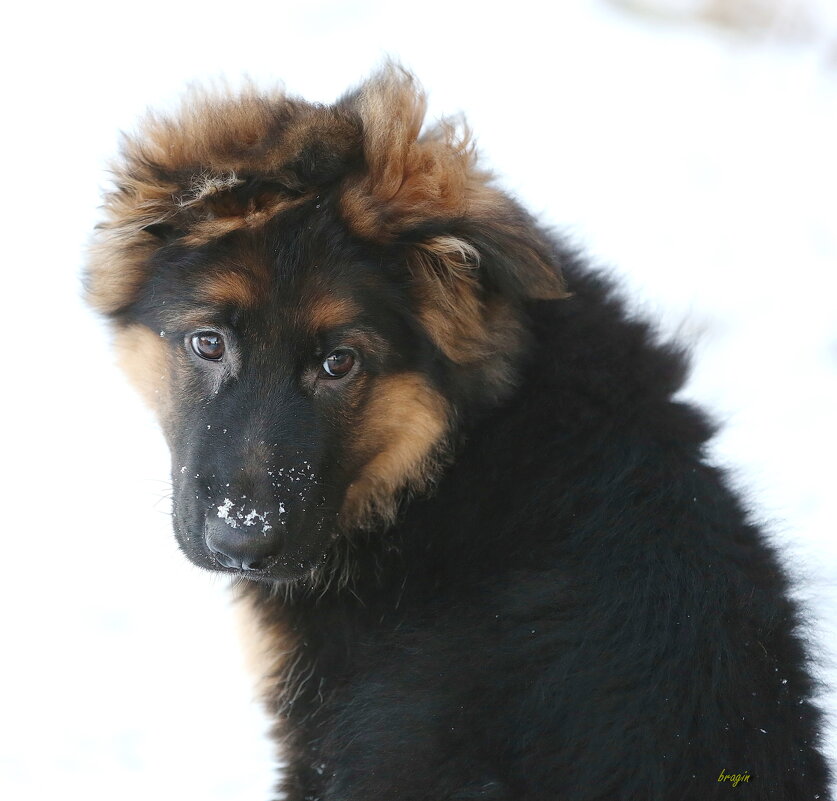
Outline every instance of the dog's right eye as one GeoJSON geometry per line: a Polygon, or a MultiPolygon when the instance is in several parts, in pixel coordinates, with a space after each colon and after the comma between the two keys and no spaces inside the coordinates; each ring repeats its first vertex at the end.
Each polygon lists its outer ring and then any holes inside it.
{"type": "Polygon", "coordinates": [[[204,359],[214,361],[218,361],[223,357],[225,350],[224,338],[220,333],[212,331],[203,331],[192,336],[191,341],[191,346],[196,355],[204,359]]]}

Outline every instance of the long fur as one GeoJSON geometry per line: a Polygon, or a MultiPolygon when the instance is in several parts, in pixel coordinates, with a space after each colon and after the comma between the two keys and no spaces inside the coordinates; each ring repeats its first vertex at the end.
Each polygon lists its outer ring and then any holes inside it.
{"type": "Polygon", "coordinates": [[[606,277],[593,271],[498,189],[478,162],[468,134],[447,123],[424,125],[424,98],[412,77],[393,65],[327,108],[250,87],[237,96],[194,92],[172,118],[151,116],[124,147],[91,253],[88,280],[90,302],[113,321],[129,370],[157,410],[172,447],[177,536],[186,555],[202,566],[220,570],[203,538],[232,482],[265,505],[287,489],[275,476],[307,459],[297,524],[270,531],[277,554],[293,545],[294,558],[235,575],[234,590],[268,654],[260,685],[288,766],[280,787],[290,801],[707,801],[736,792],[749,799],[829,799],[829,772],[820,750],[821,723],[801,621],[781,562],[704,449],[713,429],[699,409],[674,399],[686,376],[686,357],[628,312],[606,277]],[[354,324],[365,362],[345,383],[326,383],[307,362],[318,336],[354,324]],[[204,326],[228,332],[231,364],[212,368],[189,352],[189,335],[204,326]]]}

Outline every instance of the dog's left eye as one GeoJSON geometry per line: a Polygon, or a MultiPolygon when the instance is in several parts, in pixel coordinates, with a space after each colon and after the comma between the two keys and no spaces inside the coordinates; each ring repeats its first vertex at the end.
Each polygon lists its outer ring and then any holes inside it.
{"type": "Polygon", "coordinates": [[[203,331],[192,336],[191,341],[192,348],[196,355],[204,359],[214,361],[218,361],[223,357],[225,350],[224,338],[220,333],[212,331],[203,331]]]}
{"type": "Polygon", "coordinates": [[[355,360],[354,354],[350,351],[346,350],[336,350],[327,356],[322,364],[322,368],[325,374],[331,378],[341,378],[349,373],[354,364],[355,360]]]}

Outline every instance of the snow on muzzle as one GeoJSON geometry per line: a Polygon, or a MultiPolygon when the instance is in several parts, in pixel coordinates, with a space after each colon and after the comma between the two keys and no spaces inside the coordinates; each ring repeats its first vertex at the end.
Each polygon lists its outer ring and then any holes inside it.
{"type": "Polygon", "coordinates": [[[298,551],[300,537],[305,538],[306,520],[316,519],[315,529],[320,530],[318,509],[321,505],[315,474],[305,461],[301,466],[268,470],[269,486],[259,488],[258,496],[264,500],[255,499],[252,494],[238,494],[227,488],[225,496],[206,512],[205,529],[206,545],[221,566],[239,570],[263,570],[278,558],[289,555],[289,550],[298,551]],[[294,547],[290,548],[291,540],[295,541],[294,547]]]}

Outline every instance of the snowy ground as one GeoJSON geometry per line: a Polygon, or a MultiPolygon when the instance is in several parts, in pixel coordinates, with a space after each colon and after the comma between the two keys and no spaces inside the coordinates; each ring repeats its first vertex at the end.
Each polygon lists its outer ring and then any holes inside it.
{"type": "MultiPolygon", "coordinates": [[[[142,4],[76,3],[5,11],[3,165],[5,340],[2,484],[5,574],[0,585],[3,655],[0,665],[0,797],[10,799],[265,799],[272,781],[266,721],[251,701],[223,582],[198,572],[176,553],[166,515],[167,453],[153,422],[112,366],[103,328],[80,304],[78,279],[84,244],[93,223],[105,158],[114,151],[117,129],[129,128],[146,105],[168,104],[190,78],[248,73],[260,81],[281,77],[291,91],[328,102],[390,53],[415,70],[431,94],[431,113],[466,112],[486,157],[523,201],[621,274],[631,295],[669,331],[695,340],[697,367],[686,394],[709,406],[726,425],[714,448],[717,461],[729,465],[800,579],[801,595],[811,604],[826,685],[835,686],[835,654],[824,644],[837,641],[837,498],[834,463],[837,446],[837,217],[834,145],[837,140],[837,71],[824,46],[777,44],[704,29],[655,25],[593,1],[565,0],[545,16],[540,4],[520,1],[502,6],[423,2],[415,12],[392,2],[219,4],[151,1],[142,4]]],[[[834,721],[837,699],[829,693],[824,700],[834,721]]]]}

